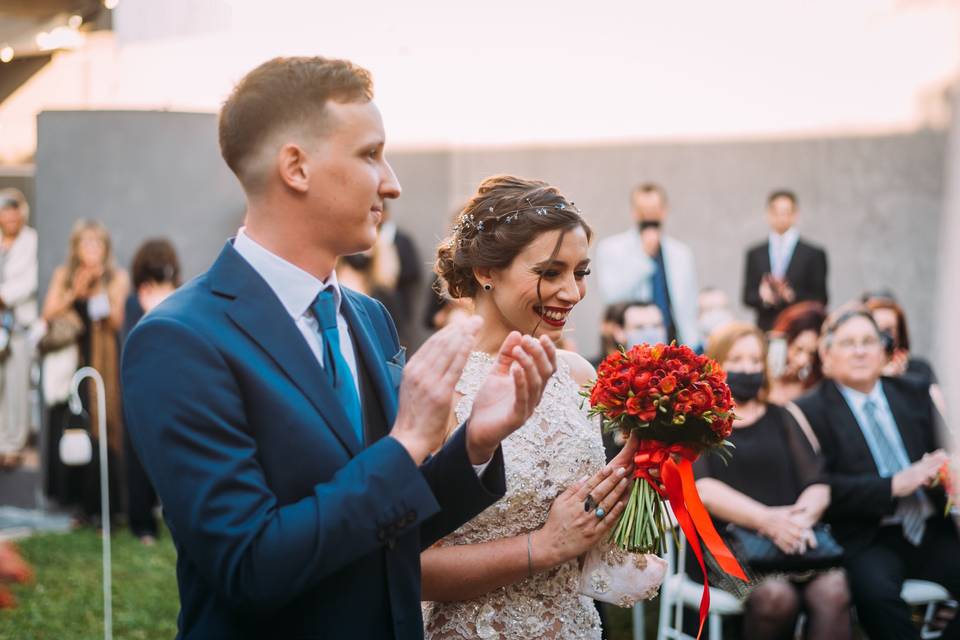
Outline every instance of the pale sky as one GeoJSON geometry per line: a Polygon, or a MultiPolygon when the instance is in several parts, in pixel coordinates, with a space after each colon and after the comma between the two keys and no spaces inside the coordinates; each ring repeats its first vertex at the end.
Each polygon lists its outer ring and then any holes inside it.
{"type": "MultiPolygon", "coordinates": [[[[0,108],[0,119],[9,122],[44,108],[150,108],[215,111],[233,83],[253,66],[277,54],[316,54],[349,58],[371,69],[392,146],[545,144],[648,139],[798,135],[914,129],[925,117],[931,98],[960,70],[960,0],[808,0],[652,1],[488,0],[482,4],[437,0],[341,2],[306,0],[122,0],[115,14],[115,37],[89,39],[84,51],[61,54],[46,74],[56,79],[36,79],[0,108]]],[[[10,125],[0,132],[10,142],[10,125]]]]}

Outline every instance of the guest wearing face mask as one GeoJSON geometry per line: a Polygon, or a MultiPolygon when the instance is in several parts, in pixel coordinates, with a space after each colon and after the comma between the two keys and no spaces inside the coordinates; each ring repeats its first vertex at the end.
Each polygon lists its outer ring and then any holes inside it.
{"type": "Polygon", "coordinates": [[[714,331],[732,322],[736,321],[736,317],[731,307],[730,299],[726,292],[716,287],[709,286],[702,288],[698,295],[698,322],[700,334],[706,343],[714,331]]]}
{"type": "Polygon", "coordinates": [[[642,183],[631,192],[631,204],[634,226],[626,231],[604,239],[598,243],[596,258],[598,286],[606,304],[642,299],[650,300],[660,308],[668,338],[698,349],[701,344],[698,323],[697,295],[699,291],[694,255],[688,245],[662,232],[669,212],[667,194],[662,187],[654,183],[642,183]]]}
{"type": "Polygon", "coordinates": [[[628,303],[623,312],[623,325],[625,341],[624,346],[628,349],[638,344],[648,344],[667,343],[667,330],[661,310],[655,303],[647,301],[637,301],[628,303]]]}
{"type": "MultiPolygon", "coordinates": [[[[735,446],[733,459],[728,464],[718,456],[704,455],[695,463],[697,486],[704,503],[721,531],[728,522],[757,532],[771,540],[786,554],[802,553],[815,542],[812,529],[830,502],[828,487],[820,482],[821,466],[813,446],[787,409],[768,403],[766,399],[766,351],[763,333],[751,324],[732,323],[714,332],[705,354],[719,362],[727,373],[727,380],[736,403],[734,429],[729,439],[735,446]]],[[[770,575],[762,578],[750,591],[745,603],[742,637],[748,639],[791,638],[800,611],[807,614],[807,637],[821,639],[851,638],[850,601],[845,574],[839,569],[795,575],[770,575]]]]}
{"type": "MultiPolygon", "coordinates": [[[[651,301],[630,301],[609,306],[604,319],[603,356],[596,361],[595,367],[610,353],[621,347],[627,349],[640,344],[650,344],[665,343],[667,339],[667,332],[660,308],[651,301]]],[[[622,448],[626,441],[620,432],[615,431],[602,434],[607,461],[612,460],[622,448]]]]}

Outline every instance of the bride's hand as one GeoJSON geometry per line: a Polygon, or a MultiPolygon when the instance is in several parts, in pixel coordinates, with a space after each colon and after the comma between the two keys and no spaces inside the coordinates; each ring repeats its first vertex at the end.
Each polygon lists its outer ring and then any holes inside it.
{"type": "Polygon", "coordinates": [[[623,467],[615,468],[608,464],[590,479],[574,483],[554,500],[546,522],[542,528],[532,534],[532,551],[538,565],[542,568],[552,567],[583,554],[605,537],[615,524],[626,503],[625,491],[629,487],[630,479],[623,467]],[[585,510],[585,504],[589,494],[598,505],[589,510],[585,510]],[[604,514],[601,519],[596,513],[596,508],[602,508],[604,514]]]}
{"type": "Polygon", "coordinates": [[[620,451],[607,465],[615,468],[622,467],[628,472],[632,471],[634,466],[634,459],[636,452],[640,445],[640,441],[635,431],[631,431],[628,439],[620,451]]]}
{"type": "Polygon", "coordinates": [[[556,350],[550,338],[543,337],[539,340],[514,331],[505,339],[492,369],[485,379],[474,399],[466,433],[468,456],[473,464],[479,464],[489,461],[502,440],[525,423],[533,413],[550,378],[556,370],[556,350]]]}

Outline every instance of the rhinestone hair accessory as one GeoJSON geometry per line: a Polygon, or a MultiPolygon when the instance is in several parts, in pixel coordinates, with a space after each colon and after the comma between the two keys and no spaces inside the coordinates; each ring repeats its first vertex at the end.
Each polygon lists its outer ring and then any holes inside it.
{"type": "MultiPolygon", "coordinates": [[[[580,209],[572,202],[568,204],[563,202],[552,205],[534,205],[528,197],[526,200],[527,206],[503,213],[497,216],[478,221],[473,213],[462,214],[453,228],[454,236],[458,238],[458,242],[462,246],[465,240],[469,240],[484,232],[492,230],[497,224],[512,224],[524,213],[531,212],[540,217],[545,217],[556,211],[573,210],[578,216],[582,215],[580,209]]],[[[487,208],[490,213],[494,213],[494,207],[491,206],[487,208]]]]}

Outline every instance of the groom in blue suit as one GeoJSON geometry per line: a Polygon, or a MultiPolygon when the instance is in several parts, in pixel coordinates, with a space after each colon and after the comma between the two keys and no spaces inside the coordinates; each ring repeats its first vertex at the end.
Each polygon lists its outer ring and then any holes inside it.
{"type": "Polygon", "coordinates": [[[399,197],[400,186],[384,155],[385,136],[368,72],[346,61],[317,58],[279,58],[263,64],[242,79],[220,111],[220,141],[223,156],[240,181],[248,200],[245,224],[209,270],[179,290],[140,322],[127,341],[122,366],[125,413],[133,444],[159,494],[178,554],[177,573],[181,604],[178,639],[359,638],[421,639],[419,553],[504,495],[505,483],[500,441],[528,419],[557,363],[551,343],[511,334],[503,344],[498,361],[475,400],[472,415],[448,437],[452,396],[480,322],[475,317],[435,334],[406,365],[393,322],[380,303],[338,285],[334,268],[337,257],[366,250],[373,244],[385,199],[399,197]]]}

